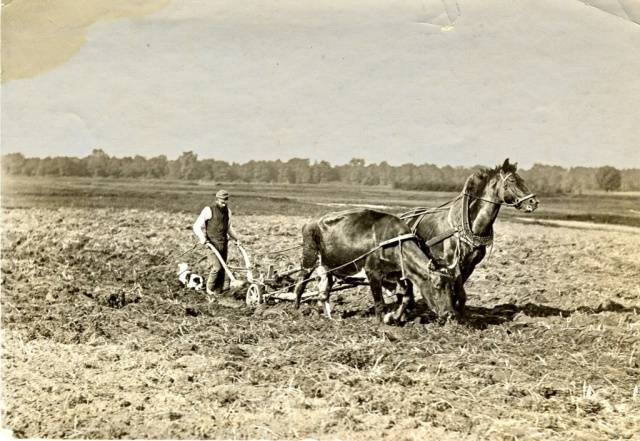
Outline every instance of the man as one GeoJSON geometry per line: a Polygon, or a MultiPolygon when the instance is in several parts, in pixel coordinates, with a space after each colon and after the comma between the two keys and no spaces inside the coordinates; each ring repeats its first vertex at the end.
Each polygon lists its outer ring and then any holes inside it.
{"type": "MultiPolygon", "coordinates": [[[[231,220],[231,212],[228,206],[229,193],[225,190],[219,190],[216,194],[216,200],[213,206],[207,206],[203,209],[193,225],[193,231],[203,245],[209,242],[216,248],[226,263],[228,248],[228,238],[235,240],[237,244],[240,244],[238,236],[232,227],[231,220]]],[[[228,278],[220,262],[213,252],[207,248],[207,255],[211,270],[208,277],[206,285],[206,291],[208,295],[216,296],[220,295],[225,289],[225,282],[228,278]]]]}

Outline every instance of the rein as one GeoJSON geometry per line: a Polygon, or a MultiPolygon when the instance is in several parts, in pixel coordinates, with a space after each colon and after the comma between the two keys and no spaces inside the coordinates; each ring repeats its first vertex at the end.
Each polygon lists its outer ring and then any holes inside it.
{"type": "Polygon", "coordinates": [[[418,240],[417,236],[413,233],[407,233],[385,241],[379,243],[376,249],[381,248],[395,244],[397,241],[399,253],[401,268],[401,280],[407,280],[406,274],[403,255],[402,248],[403,241],[408,240],[418,240]]]}
{"type": "MultiPolygon", "coordinates": [[[[355,263],[380,249],[397,244],[399,246],[400,260],[401,264],[402,280],[407,280],[402,249],[403,242],[410,240],[414,240],[419,241],[419,238],[412,233],[407,233],[392,238],[379,243],[373,248],[352,260],[336,267],[327,270],[325,274],[329,274],[355,263]]],[[[271,293],[273,294],[283,292],[292,287],[300,283],[309,281],[314,279],[316,275],[281,288],[271,293]]],[[[443,277],[452,279],[451,275],[436,271],[443,277]]],[[[433,272],[428,267],[427,272],[433,272]]],[[[356,265],[356,270],[358,269],[356,265]]]]}
{"type": "MultiPolygon", "coordinates": [[[[402,278],[406,279],[403,254],[402,253],[402,243],[408,240],[414,240],[419,241],[419,239],[414,233],[406,233],[384,241],[379,243],[378,245],[354,259],[337,267],[327,270],[327,274],[343,268],[356,262],[380,249],[397,244],[399,248],[401,264],[402,278]]],[[[448,274],[437,272],[443,276],[451,278],[448,274]]],[[[428,268],[427,271],[431,271],[428,268]]]]}
{"type": "Polygon", "coordinates": [[[459,199],[463,195],[461,194],[456,197],[452,199],[447,201],[440,205],[434,208],[421,208],[419,207],[399,215],[399,218],[404,220],[416,217],[420,217],[420,221],[426,214],[431,214],[435,212],[445,211],[449,209],[444,207],[448,205],[453,203],[459,199]]]}
{"type": "Polygon", "coordinates": [[[471,198],[491,203],[497,205],[515,207],[519,206],[523,202],[536,196],[534,193],[528,194],[522,197],[517,199],[514,203],[501,202],[492,200],[469,194],[465,192],[463,194],[471,198]]]}

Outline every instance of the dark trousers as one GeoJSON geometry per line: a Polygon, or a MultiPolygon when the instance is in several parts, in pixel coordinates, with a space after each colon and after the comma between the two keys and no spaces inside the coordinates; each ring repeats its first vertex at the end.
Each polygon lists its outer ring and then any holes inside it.
{"type": "MultiPolygon", "coordinates": [[[[212,250],[207,254],[209,264],[211,269],[206,284],[207,291],[220,292],[228,288],[229,284],[228,276],[217,257],[212,250]]],[[[213,244],[220,254],[226,263],[228,251],[227,243],[213,243],[213,244]]]]}

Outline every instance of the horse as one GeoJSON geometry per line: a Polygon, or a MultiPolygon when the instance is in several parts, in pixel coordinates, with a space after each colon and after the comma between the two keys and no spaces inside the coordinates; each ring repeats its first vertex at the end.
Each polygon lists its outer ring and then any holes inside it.
{"type": "Polygon", "coordinates": [[[433,209],[417,209],[401,214],[400,218],[405,220],[413,232],[431,251],[433,255],[446,261],[449,269],[454,271],[454,308],[463,314],[467,296],[463,285],[486,255],[486,248],[493,243],[493,225],[502,206],[509,206],[528,213],[535,211],[539,203],[535,194],[531,193],[523,180],[517,173],[517,163],[511,164],[507,158],[502,165],[491,169],[482,169],[474,173],[466,180],[461,194],[452,201],[433,209]]]}
{"type": "Polygon", "coordinates": [[[451,274],[436,261],[421,247],[405,222],[391,214],[369,209],[354,209],[329,213],[307,223],[302,227],[303,245],[301,270],[295,289],[295,307],[299,308],[302,295],[313,271],[317,268],[321,276],[319,302],[324,304],[326,314],[330,317],[329,295],[335,278],[346,279],[364,270],[374,299],[376,317],[379,322],[390,323],[402,321],[407,307],[413,300],[412,289],[418,290],[430,309],[437,315],[444,318],[455,315],[453,304],[453,287],[451,274]],[[389,288],[400,288],[398,298],[399,307],[395,313],[389,313],[382,317],[385,303],[382,294],[382,287],[389,288]]]}

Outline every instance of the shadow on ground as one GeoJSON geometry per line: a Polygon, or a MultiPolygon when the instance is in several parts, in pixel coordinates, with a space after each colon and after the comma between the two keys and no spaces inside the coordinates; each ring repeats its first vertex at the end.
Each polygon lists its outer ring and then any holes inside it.
{"type": "Polygon", "coordinates": [[[581,306],[574,309],[565,309],[531,303],[527,303],[523,305],[507,304],[501,304],[490,308],[473,306],[467,306],[465,316],[461,319],[461,323],[477,329],[484,329],[491,325],[499,325],[504,323],[513,321],[517,315],[522,314],[531,317],[568,317],[575,313],[596,314],[604,312],[632,312],[640,310],[640,307],[634,306],[628,307],[612,301],[607,302],[609,303],[602,304],[596,308],[581,306]]]}
{"type": "MultiPolygon", "coordinates": [[[[490,326],[512,322],[517,315],[523,314],[529,317],[568,317],[576,313],[595,314],[606,312],[622,313],[640,311],[640,306],[626,306],[610,301],[595,308],[585,306],[581,306],[574,309],[565,309],[530,303],[519,305],[509,303],[497,305],[490,308],[477,306],[467,306],[464,316],[458,319],[460,324],[477,329],[485,329],[490,326]]],[[[407,315],[407,322],[427,323],[437,319],[427,308],[423,302],[417,302],[414,307],[407,315]]],[[[374,306],[363,309],[349,309],[341,313],[342,318],[375,316],[374,306]]],[[[387,311],[395,310],[395,305],[387,304],[387,311]]]]}

